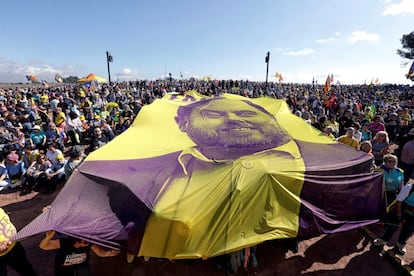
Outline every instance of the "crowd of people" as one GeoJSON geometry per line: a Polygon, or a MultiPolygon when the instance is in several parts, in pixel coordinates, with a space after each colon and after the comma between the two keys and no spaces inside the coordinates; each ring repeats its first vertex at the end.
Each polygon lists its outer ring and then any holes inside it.
{"type": "MultiPolygon", "coordinates": [[[[307,84],[285,84],[238,81],[158,80],[160,81],[139,81],[83,86],[72,84],[59,85],[51,87],[32,86],[4,88],[0,88],[0,191],[20,189],[23,195],[43,188],[45,193],[53,192],[60,183],[64,183],[86,155],[104,145],[129,128],[142,107],[149,104],[167,93],[181,93],[193,89],[204,95],[215,95],[223,93],[230,93],[252,98],[266,96],[285,100],[292,112],[329,137],[358,150],[365,151],[373,157],[372,169],[384,173],[387,202],[394,212],[391,216],[397,220],[375,244],[382,246],[402,223],[405,230],[400,235],[398,246],[400,253],[405,253],[405,243],[412,234],[414,227],[414,194],[411,190],[414,166],[414,88],[407,85],[332,85],[330,91],[324,91],[322,86],[307,84]]],[[[46,236],[42,246],[46,249],[58,249],[64,241],[51,243],[54,233],[50,232],[46,236]]],[[[1,270],[5,264],[4,259],[9,249],[0,250],[1,270]]],[[[256,266],[255,247],[249,253],[251,265],[256,266]]],[[[110,257],[116,253],[95,248],[97,252],[110,257]]],[[[71,243],[76,246],[86,242],[74,239],[71,243]]],[[[289,249],[297,250],[297,240],[289,249]]]]}

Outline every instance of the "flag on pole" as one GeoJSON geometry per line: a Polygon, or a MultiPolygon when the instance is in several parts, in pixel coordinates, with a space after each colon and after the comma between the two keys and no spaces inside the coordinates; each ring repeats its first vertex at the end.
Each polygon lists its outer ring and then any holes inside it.
{"type": "Polygon", "coordinates": [[[270,52],[267,52],[265,59],[265,63],[269,63],[270,59],[270,52]]]}
{"type": "Polygon", "coordinates": [[[37,77],[32,74],[24,76],[26,77],[27,81],[38,81],[37,77]]]}
{"type": "Polygon", "coordinates": [[[279,81],[279,82],[283,81],[283,77],[281,73],[277,72],[276,71],[275,76],[279,81]]]}
{"type": "Polygon", "coordinates": [[[42,80],[41,82],[42,84],[45,88],[49,88],[49,85],[47,81],[46,80],[42,80]]]}
{"type": "Polygon", "coordinates": [[[334,81],[334,76],[335,75],[331,74],[330,79],[330,83],[333,83],[334,81]]]}
{"type": "Polygon", "coordinates": [[[109,62],[113,62],[113,57],[110,52],[107,52],[107,61],[109,62]]]}
{"type": "Polygon", "coordinates": [[[324,92],[325,94],[328,93],[329,89],[330,91],[331,85],[331,77],[329,74],[325,82],[324,88],[324,92]]]}
{"type": "Polygon", "coordinates": [[[63,81],[63,80],[59,73],[58,72],[55,76],[55,81],[59,83],[62,83],[63,81]]]}
{"type": "Polygon", "coordinates": [[[407,74],[406,75],[407,79],[408,79],[412,80],[414,77],[414,62],[413,62],[407,74]]]}

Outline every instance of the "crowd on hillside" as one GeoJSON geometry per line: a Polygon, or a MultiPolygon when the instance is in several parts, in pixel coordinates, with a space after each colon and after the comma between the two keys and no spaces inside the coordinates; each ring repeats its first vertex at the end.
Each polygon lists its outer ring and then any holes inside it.
{"type": "MultiPolygon", "coordinates": [[[[395,169],[400,174],[389,176],[395,180],[387,192],[388,201],[394,200],[404,184],[410,181],[414,168],[414,87],[407,85],[332,85],[329,91],[324,91],[322,86],[307,84],[284,84],[241,81],[158,80],[160,81],[141,81],[86,85],[64,84],[47,88],[38,86],[5,88],[0,89],[0,191],[19,188],[22,194],[26,194],[37,188],[52,193],[59,183],[63,183],[87,154],[106,144],[115,137],[129,128],[142,107],[149,104],[167,93],[182,93],[193,89],[204,95],[215,95],[223,93],[230,93],[252,98],[266,96],[285,100],[292,112],[331,138],[356,149],[365,151],[373,157],[372,169],[387,173],[395,169]],[[394,164],[388,166],[388,160],[394,164]]],[[[252,254],[253,260],[252,265],[257,265],[253,249],[252,254]]],[[[50,241],[55,233],[49,233],[50,241]]],[[[293,249],[298,247],[294,242],[293,249]]],[[[46,247],[53,246],[48,243],[46,247]]]]}

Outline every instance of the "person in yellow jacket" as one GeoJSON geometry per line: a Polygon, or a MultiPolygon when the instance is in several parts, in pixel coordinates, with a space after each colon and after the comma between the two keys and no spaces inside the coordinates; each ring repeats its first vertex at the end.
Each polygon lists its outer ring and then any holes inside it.
{"type": "Polygon", "coordinates": [[[12,267],[18,274],[26,276],[30,276],[37,275],[32,266],[28,260],[24,249],[22,245],[18,242],[12,241],[12,237],[16,234],[16,229],[10,220],[9,216],[6,213],[1,207],[0,209],[0,275],[7,275],[7,266],[12,267]]]}

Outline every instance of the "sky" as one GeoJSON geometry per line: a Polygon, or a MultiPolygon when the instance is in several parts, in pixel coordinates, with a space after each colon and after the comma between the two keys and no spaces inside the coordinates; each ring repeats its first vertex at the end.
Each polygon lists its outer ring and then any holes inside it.
{"type": "Polygon", "coordinates": [[[401,37],[414,31],[414,0],[241,0],[120,0],[116,1],[110,0],[39,0],[2,0],[2,14],[0,18],[0,82],[26,82],[25,75],[33,74],[40,80],[53,81],[57,72],[63,77],[76,76],[80,78],[92,73],[108,79],[106,51],[112,53],[113,61],[110,65],[111,81],[118,81],[143,79],[152,80],[167,77],[171,72],[172,78],[187,79],[191,77],[259,81],[266,80],[265,53],[270,52],[268,81],[276,81],[275,72],[281,73],[285,83],[311,83],[313,79],[322,85],[329,74],[334,74],[334,83],[359,84],[374,82],[385,83],[412,84],[405,76],[412,62],[401,58],[396,52],[402,48],[401,37]]]}

